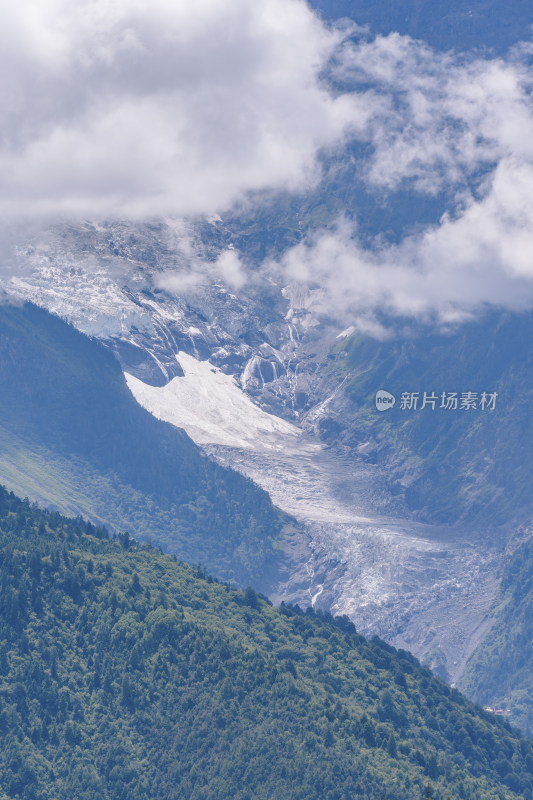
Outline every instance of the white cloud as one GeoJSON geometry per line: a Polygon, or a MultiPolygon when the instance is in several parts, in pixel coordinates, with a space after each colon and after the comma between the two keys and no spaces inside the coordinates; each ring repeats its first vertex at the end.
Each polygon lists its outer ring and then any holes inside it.
{"type": "Polygon", "coordinates": [[[373,150],[366,172],[368,182],[392,191],[408,179],[417,190],[434,193],[452,184],[467,180],[475,171],[489,166],[507,156],[533,158],[533,140],[531,136],[533,117],[531,94],[533,75],[529,62],[527,45],[517,45],[507,61],[435,52],[424,43],[396,34],[369,41],[345,42],[337,52],[335,73],[354,91],[370,84],[382,103],[374,102],[371,119],[367,130],[373,150]]]}
{"type": "Polygon", "coordinates": [[[396,34],[370,42],[346,43],[337,59],[336,72],[354,90],[369,83],[382,99],[381,105],[375,104],[368,128],[372,149],[367,161],[361,165],[366,184],[393,195],[395,190],[409,186],[413,191],[434,194],[445,189],[453,202],[439,224],[404,236],[400,243],[392,245],[378,241],[364,248],[354,227],[342,220],[335,229],[319,233],[287,252],[278,267],[288,279],[319,285],[323,289],[316,309],[326,314],[341,314],[348,322],[358,318],[360,327],[370,329],[377,310],[417,317],[437,316],[443,322],[459,321],[487,304],[522,310],[533,306],[533,72],[529,64],[530,46],[517,46],[507,62],[501,59],[490,60],[436,53],[424,44],[396,34]]]}
{"type": "Polygon", "coordinates": [[[341,39],[341,34],[327,29],[301,0],[194,0],[152,0],[151,4],[137,0],[29,0],[2,8],[0,32],[0,166],[3,189],[0,195],[1,214],[37,216],[138,216],[207,214],[226,209],[249,190],[303,187],[313,179],[318,148],[339,142],[349,128],[363,128],[368,111],[357,95],[334,96],[322,82],[319,75],[341,39]]]}
{"type": "MultiPolygon", "coordinates": [[[[220,253],[214,261],[207,261],[195,252],[190,239],[183,239],[187,249],[187,258],[183,260],[179,269],[172,269],[154,274],[154,287],[179,295],[184,295],[195,291],[198,287],[207,285],[214,282],[224,283],[234,290],[241,288],[247,281],[247,273],[239,255],[231,246],[220,253]]],[[[180,243],[177,253],[184,255],[184,246],[180,243]]]]}
{"type": "MultiPolygon", "coordinates": [[[[317,156],[322,148],[340,147],[353,136],[367,144],[359,166],[366,187],[388,196],[391,204],[399,187],[433,195],[445,189],[451,206],[440,224],[405,236],[399,244],[362,247],[353,228],[344,223],[289,250],[278,267],[291,278],[321,284],[323,311],[357,315],[362,325],[379,332],[372,309],[417,315],[437,314],[443,319],[456,319],[489,302],[519,308],[533,304],[531,254],[533,250],[533,75],[528,44],[515,48],[507,60],[435,52],[422,43],[395,34],[370,41],[327,28],[302,0],[230,0],[154,0],[149,5],[139,0],[28,0],[3,8],[0,29],[0,213],[16,227],[19,219],[183,217],[221,213],[256,190],[304,190],[318,178],[317,156]],[[323,77],[327,73],[342,81],[342,91],[334,91],[323,77]]],[[[245,283],[247,272],[237,252],[227,249],[212,263],[200,258],[185,235],[177,246],[178,266],[159,277],[160,285],[177,292],[192,290],[204,280],[225,280],[235,291],[245,283]]]]}
{"type": "MultiPolygon", "coordinates": [[[[482,307],[490,305],[522,310],[533,307],[533,167],[509,158],[500,162],[482,200],[471,199],[456,217],[446,215],[438,226],[430,227],[418,234],[407,236],[397,245],[377,245],[371,249],[362,247],[353,226],[342,220],[334,230],[321,233],[289,250],[276,267],[286,279],[322,287],[314,311],[352,321],[359,321],[359,327],[369,330],[376,311],[420,318],[436,317],[443,323],[458,322],[482,307]]],[[[382,334],[384,330],[378,327],[374,333],[382,334]]]]}

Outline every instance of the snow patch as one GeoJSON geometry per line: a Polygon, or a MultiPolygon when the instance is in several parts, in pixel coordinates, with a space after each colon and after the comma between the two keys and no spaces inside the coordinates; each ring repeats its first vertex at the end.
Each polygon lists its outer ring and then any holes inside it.
{"type": "Polygon", "coordinates": [[[87,335],[102,338],[117,337],[125,338],[133,328],[151,334],[154,328],[150,314],[130,299],[126,293],[109,277],[103,269],[86,270],[68,264],[59,266],[44,264],[26,279],[13,276],[6,285],[9,294],[19,300],[28,300],[67,320],[87,335]]]}
{"type": "Polygon", "coordinates": [[[355,331],[356,330],[354,326],[349,326],[348,328],[344,330],[336,336],[336,339],[343,339],[348,337],[352,335],[355,331]]]}
{"type": "Polygon", "coordinates": [[[289,444],[293,444],[300,435],[299,429],[290,423],[262,410],[239,388],[232,376],[227,375],[207,361],[200,361],[181,351],[176,357],[184,373],[184,377],[176,377],[163,387],[153,387],[127,373],[125,375],[129,389],[140,404],[156,417],[184,429],[198,445],[215,444],[251,450],[281,450],[289,444]]]}

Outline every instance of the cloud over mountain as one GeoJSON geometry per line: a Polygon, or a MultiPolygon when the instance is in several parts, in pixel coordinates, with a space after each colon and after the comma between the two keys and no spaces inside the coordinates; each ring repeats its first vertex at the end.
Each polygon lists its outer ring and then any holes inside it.
{"type": "Polygon", "coordinates": [[[74,4],[64,0],[31,1],[2,10],[0,78],[2,88],[0,158],[4,186],[0,199],[3,214],[125,216],[209,213],[227,208],[249,190],[299,188],[313,178],[317,149],[337,142],[349,127],[363,125],[366,112],[356,95],[333,96],[319,76],[342,36],[324,26],[301,0],[267,0],[263,2],[206,0],[189,3],[156,0],[148,5],[137,0],[82,0],[74,4]]]}
{"type": "Polygon", "coordinates": [[[343,43],[337,56],[336,75],[354,92],[371,85],[377,98],[367,128],[371,149],[361,167],[364,182],[372,190],[387,193],[392,203],[398,189],[433,196],[446,191],[450,207],[437,224],[405,234],[399,243],[390,244],[380,240],[364,247],[354,226],[341,219],[336,229],[319,232],[287,252],[279,263],[283,274],[292,279],[320,285],[323,289],[317,306],[325,313],[341,313],[348,318],[358,317],[365,330],[375,328],[374,310],[426,318],[436,315],[441,321],[458,320],[488,304],[515,309],[532,308],[533,296],[533,72],[529,64],[532,47],[522,43],[511,52],[507,61],[436,53],[422,43],[395,34],[369,41],[343,43]]]}
{"type": "MultiPolygon", "coordinates": [[[[185,218],[222,213],[264,191],[304,191],[320,181],[322,153],[335,152],[339,159],[350,140],[360,142],[358,172],[362,190],[382,194],[392,206],[399,191],[447,198],[448,210],[438,224],[405,233],[400,242],[361,244],[355,227],[341,220],[335,229],[319,232],[286,253],[278,265],[284,275],[321,284],[324,312],[342,309],[347,316],[365,315],[368,325],[376,307],[395,313],[457,319],[488,303],[520,308],[533,305],[533,130],[531,45],[517,45],[505,59],[437,52],[425,44],[398,34],[374,38],[354,25],[327,26],[302,0],[231,0],[199,0],[195,4],[158,0],[148,5],[137,0],[30,1],[3,9],[0,30],[0,152],[2,220],[15,227],[10,237],[3,232],[3,251],[18,237],[20,220],[40,225],[66,218],[185,218]]],[[[246,281],[245,267],[237,252],[221,253],[214,270],[236,288],[246,281]]],[[[168,274],[161,285],[179,292],[181,277],[168,274]]],[[[186,276],[192,286],[201,260],[192,261],[186,276]]],[[[10,270],[22,269],[6,256],[10,270]]]]}

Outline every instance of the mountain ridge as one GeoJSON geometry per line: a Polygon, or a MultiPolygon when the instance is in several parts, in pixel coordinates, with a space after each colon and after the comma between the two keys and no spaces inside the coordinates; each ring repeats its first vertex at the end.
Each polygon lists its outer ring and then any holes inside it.
{"type": "Polygon", "coordinates": [[[118,363],[110,351],[46,311],[30,305],[16,307],[4,305],[0,307],[0,438],[5,442],[0,462],[4,476],[26,484],[29,494],[42,487],[45,499],[48,490],[73,507],[116,530],[133,529],[194,563],[202,562],[223,577],[245,584],[253,579],[264,580],[269,571],[276,571],[276,542],[284,522],[266,494],[245,477],[209,462],[185,433],[154,419],[137,404],[128,389],[118,363]],[[64,484],[68,487],[67,496],[62,498],[64,484]]]}
{"type": "Polygon", "coordinates": [[[507,723],[477,707],[433,675],[406,651],[398,651],[378,639],[364,640],[349,621],[286,606],[277,609],[250,588],[243,593],[122,534],[116,541],[88,522],[42,511],[0,488],[0,727],[4,744],[0,756],[0,783],[7,798],[119,800],[169,799],[266,800],[350,800],[354,797],[406,800],[418,796],[456,796],[466,800],[530,798],[533,788],[533,744],[513,731],[507,723]]]}

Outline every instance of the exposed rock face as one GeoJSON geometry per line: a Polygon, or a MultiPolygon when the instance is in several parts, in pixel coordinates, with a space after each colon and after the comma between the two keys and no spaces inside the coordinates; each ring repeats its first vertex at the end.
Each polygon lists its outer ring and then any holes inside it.
{"type": "Polygon", "coordinates": [[[245,473],[269,491],[275,503],[296,518],[284,544],[287,567],[284,581],[271,589],[274,597],[348,614],[363,633],[375,633],[430,660],[443,676],[455,680],[483,631],[483,620],[496,591],[506,538],[498,534],[481,536],[475,527],[436,526],[415,521],[406,504],[406,488],[417,474],[420,458],[402,457],[393,471],[381,456],[387,443],[354,415],[353,399],[347,390],[354,376],[345,366],[343,346],[356,331],[318,316],[320,290],[279,284],[274,275],[256,275],[237,290],[196,265],[200,279],[190,282],[191,268],[181,250],[165,246],[168,236],[164,226],[110,224],[55,231],[45,245],[20,250],[26,273],[10,282],[10,293],[45,306],[86,332],[103,340],[116,354],[138,401],[159,417],[182,426],[214,458],[245,473]]]}

